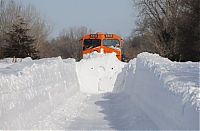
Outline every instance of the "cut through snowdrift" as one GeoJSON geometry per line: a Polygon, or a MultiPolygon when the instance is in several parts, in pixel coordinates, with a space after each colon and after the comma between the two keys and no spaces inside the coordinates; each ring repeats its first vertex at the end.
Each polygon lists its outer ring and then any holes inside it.
{"type": "Polygon", "coordinates": [[[103,87],[108,90],[103,91],[119,92],[119,95],[128,95],[133,100],[129,102],[133,102],[144,110],[144,111],[157,125],[161,129],[199,129],[199,120],[200,98],[199,75],[199,62],[173,62],[168,59],[163,58],[156,54],[142,53],[138,55],[137,59],[132,60],[127,64],[121,63],[115,59],[114,54],[110,55],[93,54],[88,56],[89,59],[83,59],[79,64],[82,65],[77,67],[81,90],[85,92],[91,93],[96,93],[101,92],[101,88],[103,87]],[[98,86],[101,81],[104,76],[110,85],[103,82],[106,85],[102,86],[98,86]],[[108,70],[115,65],[117,70],[116,73],[112,73],[108,70]],[[88,75],[84,77],[85,73],[88,75]],[[113,78],[115,79],[109,79],[109,77],[113,78]],[[123,90],[122,93],[118,91],[123,90]]]}
{"type": "MultiPolygon", "coordinates": [[[[121,105],[125,108],[127,108],[126,113],[116,114],[125,119],[122,125],[125,125],[136,118],[130,118],[127,112],[134,110],[136,106],[142,109],[152,121],[160,129],[199,129],[199,113],[200,101],[199,78],[199,62],[184,62],[186,63],[172,62],[155,54],[143,53],[138,55],[137,59],[133,59],[127,64],[119,61],[115,56],[115,54],[102,54],[94,53],[87,56],[79,62],[77,62],[73,59],[62,60],[60,57],[56,58],[36,60],[36,61],[27,58],[18,63],[13,64],[9,62],[10,59],[0,61],[0,129],[37,129],[36,123],[43,121],[45,122],[44,118],[54,111],[66,101],[69,101],[66,103],[75,103],[73,100],[79,100],[79,97],[86,99],[83,93],[81,97],[78,95],[70,101],[70,97],[81,90],[82,92],[94,94],[109,92],[116,92],[114,102],[117,102],[117,98],[120,99],[117,107],[121,105]],[[126,98],[124,100],[120,98],[126,98]]],[[[70,107],[66,113],[70,117],[64,118],[62,117],[64,123],[66,119],[72,119],[70,112],[70,107]]],[[[77,111],[81,107],[76,101],[77,107],[73,106],[73,110],[77,111]]],[[[45,125],[41,122],[40,129],[45,129],[45,125]]],[[[99,104],[103,109],[105,104],[99,104]]],[[[111,113],[112,117],[115,113],[111,113]]]]}

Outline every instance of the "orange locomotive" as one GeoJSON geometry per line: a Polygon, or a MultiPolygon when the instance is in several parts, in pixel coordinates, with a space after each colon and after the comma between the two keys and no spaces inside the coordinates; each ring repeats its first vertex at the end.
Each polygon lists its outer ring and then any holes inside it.
{"type": "Polygon", "coordinates": [[[99,52],[110,53],[115,52],[118,59],[121,60],[122,60],[122,56],[121,49],[123,43],[123,39],[119,36],[115,34],[95,33],[97,34],[90,34],[83,36],[81,40],[80,39],[82,46],[82,55],[91,53],[95,51],[99,52]]]}

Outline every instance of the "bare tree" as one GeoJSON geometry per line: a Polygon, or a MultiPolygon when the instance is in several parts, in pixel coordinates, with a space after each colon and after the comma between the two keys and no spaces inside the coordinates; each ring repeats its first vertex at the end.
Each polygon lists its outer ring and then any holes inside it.
{"type": "Polygon", "coordinates": [[[188,61],[186,60],[194,61],[200,61],[200,1],[198,0],[182,0],[181,3],[181,5],[183,9],[181,12],[181,19],[179,20],[178,31],[178,35],[179,49],[181,53],[180,61],[188,61]]]}
{"type": "Polygon", "coordinates": [[[83,35],[84,35],[91,32],[92,31],[85,27],[77,27],[79,28],[72,27],[74,28],[65,29],[62,31],[57,39],[53,40],[53,42],[57,49],[59,49],[61,53],[61,56],[64,58],[70,58],[68,57],[74,58],[78,60],[81,58],[81,52],[82,48],[80,43],[79,41],[83,35]]]}
{"type": "MultiPolygon", "coordinates": [[[[191,16],[195,14],[195,12],[191,13],[190,13],[192,9],[196,9],[196,13],[199,17],[198,8],[199,10],[199,0],[134,0],[134,4],[138,7],[139,12],[140,10],[139,18],[140,16],[140,20],[138,23],[138,27],[137,31],[142,35],[147,37],[149,42],[149,43],[154,44],[153,45],[156,49],[158,53],[165,57],[167,57],[173,60],[181,60],[181,56],[183,55],[183,50],[181,50],[182,44],[181,46],[180,37],[181,32],[180,28],[181,22],[183,25],[183,21],[186,21],[184,22],[192,20],[185,14],[189,13],[190,15],[191,16]],[[197,6],[192,8],[192,4],[197,6]]],[[[187,22],[188,23],[181,27],[187,26],[185,27],[190,27],[191,25],[187,22]]],[[[194,21],[199,22],[196,17],[196,20],[192,19],[193,23],[194,21]]],[[[197,23],[195,26],[198,27],[197,23]]],[[[186,33],[183,34],[187,34],[187,31],[186,33]]],[[[191,28],[194,29],[193,32],[195,28],[191,28]]]]}
{"type": "Polygon", "coordinates": [[[40,58],[46,58],[53,57],[57,57],[62,55],[61,51],[55,46],[57,44],[53,41],[55,40],[53,40],[49,42],[47,41],[44,43],[40,45],[40,58]]]}
{"type": "Polygon", "coordinates": [[[150,34],[150,37],[155,46],[161,55],[169,57],[172,53],[174,55],[177,51],[175,50],[177,34],[177,25],[176,21],[178,17],[179,9],[178,7],[180,0],[140,0],[136,1],[137,4],[140,8],[140,13],[142,20],[140,24],[141,28],[140,30],[145,34],[150,34]]]}

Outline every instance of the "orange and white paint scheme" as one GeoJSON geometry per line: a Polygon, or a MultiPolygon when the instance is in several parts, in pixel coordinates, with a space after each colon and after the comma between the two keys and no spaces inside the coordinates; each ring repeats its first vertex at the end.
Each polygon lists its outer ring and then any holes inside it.
{"type": "Polygon", "coordinates": [[[97,33],[95,34],[90,34],[83,36],[81,40],[80,41],[82,45],[82,55],[91,53],[95,51],[101,53],[99,52],[110,53],[116,53],[116,57],[120,60],[122,60],[122,54],[121,49],[123,44],[123,40],[119,35],[113,34],[97,33]]]}

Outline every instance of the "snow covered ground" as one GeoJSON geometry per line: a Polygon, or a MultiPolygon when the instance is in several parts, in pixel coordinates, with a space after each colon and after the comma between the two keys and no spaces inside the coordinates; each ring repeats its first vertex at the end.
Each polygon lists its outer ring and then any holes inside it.
{"type": "Polygon", "coordinates": [[[129,63],[129,67],[126,75],[123,95],[129,95],[134,102],[155,122],[159,129],[199,129],[199,120],[200,98],[199,74],[200,68],[199,62],[186,62],[182,63],[178,62],[172,62],[155,54],[143,53],[138,55],[137,60],[134,60],[129,63]],[[132,73],[133,69],[136,72],[132,73]]]}
{"type": "Polygon", "coordinates": [[[137,58],[132,60],[128,63],[120,62],[115,56],[115,54],[101,54],[95,53],[86,56],[79,63],[72,59],[62,60],[60,57],[37,60],[32,60],[29,58],[19,59],[17,63],[12,63],[12,59],[8,59],[0,60],[0,129],[87,129],[118,129],[122,130],[145,129],[199,129],[200,90],[199,72],[200,68],[199,62],[186,62],[182,63],[176,62],[172,62],[155,54],[145,53],[139,54],[137,58]]]}

